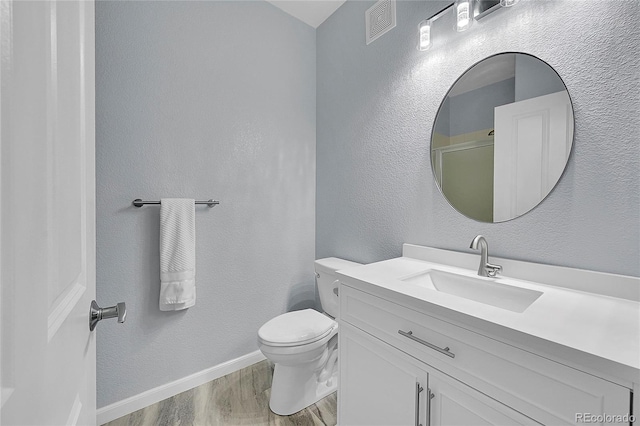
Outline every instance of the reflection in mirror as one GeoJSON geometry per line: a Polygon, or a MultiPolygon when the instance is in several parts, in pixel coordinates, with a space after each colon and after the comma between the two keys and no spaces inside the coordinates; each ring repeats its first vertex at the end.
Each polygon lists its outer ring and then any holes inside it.
{"type": "Polygon", "coordinates": [[[552,67],[536,57],[521,53],[502,53],[482,60],[465,72],[453,85],[442,102],[434,123],[431,141],[432,165],[436,181],[442,193],[454,208],[468,217],[483,222],[500,222],[510,220],[531,210],[547,196],[561,176],[571,151],[574,121],[572,104],[565,85],[552,67]]]}

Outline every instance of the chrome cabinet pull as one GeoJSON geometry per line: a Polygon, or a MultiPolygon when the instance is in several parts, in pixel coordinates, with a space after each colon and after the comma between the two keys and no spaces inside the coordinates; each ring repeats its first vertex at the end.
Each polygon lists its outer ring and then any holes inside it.
{"type": "Polygon", "coordinates": [[[431,426],[431,401],[435,396],[435,394],[431,392],[430,387],[426,390],[428,391],[427,404],[427,426],[431,426]]]}
{"type": "Polygon", "coordinates": [[[421,386],[419,382],[416,382],[415,403],[415,426],[423,426],[419,423],[420,403],[420,393],[424,390],[422,386],[421,386]]]}
{"type": "Polygon", "coordinates": [[[426,341],[414,336],[411,330],[407,332],[398,329],[398,333],[403,336],[415,341],[437,351],[446,355],[452,358],[455,358],[455,354],[451,352],[449,347],[441,348],[426,341]]]}
{"type": "Polygon", "coordinates": [[[117,305],[112,307],[102,308],[99,307],[95,300],[93,300],[90,307],[89,318],[89,323],[90,331],[94,330],[98,322],[104,319],[117,317],[118,323],[124,323],[126,318],[126,306],[124,302],[117,303],[117,305]]]}

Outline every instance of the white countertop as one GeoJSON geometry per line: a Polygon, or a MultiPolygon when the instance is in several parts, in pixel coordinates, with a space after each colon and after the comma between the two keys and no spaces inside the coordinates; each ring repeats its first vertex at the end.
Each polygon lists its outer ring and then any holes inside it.
{"type": "Polygon", "coordinates": [[[640,305],[638,301],[543,284],[517,279],[509,278],[509,285],[544,292],[523,312],[519,313],[441,292],[422,286],[401,281],[400,278],[431,269],[473,275],[477,271],[406,257],[402,257],[339,271],[342,282],[366,290],[368,284],[412,298],[412,309],[419,309],[429,313],[429,307],[435,305],[451,311],[480,319],[506,328],[580,351],[624,366],[623,371],[632,372],[632,377],[625,377],[630,381],[638,382],[640,375],[640,305]]]}

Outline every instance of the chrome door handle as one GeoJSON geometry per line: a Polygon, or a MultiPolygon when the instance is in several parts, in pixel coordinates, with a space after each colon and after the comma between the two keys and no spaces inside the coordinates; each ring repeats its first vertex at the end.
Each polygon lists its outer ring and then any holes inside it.
{"type": "Polygon", "coordinates": [[[93,300],[90,307],[89,324],[90,331],[93,331],[100,320],[110,318],[117,318],[119,323],[124,323],[126,318],[126,306],[124,302],[120,302],[115,306],[104,308],[100,308],[95,300],[93,300]]]}
{"type": "Polygon", "coordinates": [[[455,358],[455,354],[451,352],[449,347],[441,348],[426,341],[414,336],[411,330],[407,332],[398,329],[398,333],[401,335],[417,342],[428,347],[446,355],[452,358],[455,358]]]}
{"type": "Polygon", "coordinates": [[[435,396],[434,392],[432,394],[430,387],[426,390],[428,391],[427,400],[427,426],[431,426],[431,401],[435,396]]]}
{"type": "Polygon", "coordinates": [[[415,426],[422,426],[419,421],[420,405],[420,393],[424,390],[420,383],[416,382],[415,401],[415,426]]]}

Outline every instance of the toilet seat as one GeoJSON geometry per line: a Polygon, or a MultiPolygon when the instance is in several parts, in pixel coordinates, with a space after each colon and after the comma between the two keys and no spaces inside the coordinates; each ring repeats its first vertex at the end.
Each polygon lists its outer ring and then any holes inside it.
{"type": "Polygon", "coordinates": [[[312,309],[303,310],[286,313],[278,316],[270,320],[261,327],[258,332],[258,336],[261,343],[269,346],[280,347],[286,347],[303,345],[315,342],[322,339],[331,333],[337,325],[335,321],[324,315],[312,309]]]}

